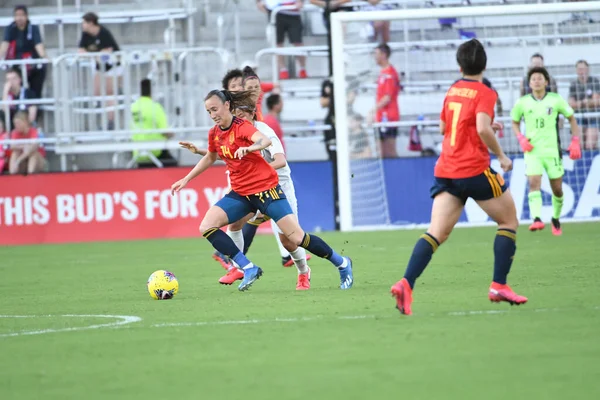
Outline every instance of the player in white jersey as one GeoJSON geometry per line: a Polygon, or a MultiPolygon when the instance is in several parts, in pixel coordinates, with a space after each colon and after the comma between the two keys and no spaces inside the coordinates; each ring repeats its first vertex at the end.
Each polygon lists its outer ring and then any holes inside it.
{"type": "MultiPolygon", "coordinates": [[[[263,156],[270,165],[277,171],[280,185],[295,215],[298,216],[298,209],[294,186],[291,176],[291,171],[286,159],[282,144],[273,130],[265,123],[254,120],[255,110],[255,105],[244,105],[235,110],[236,116],[252,121],[257,129],[271,140],[272,144],[262,151],[263,156]]],[[[308,290],[310,286],[310,275],[311,271],[307,264],[305,250],[289,240],[277,226],[272,222],[273,231],[277,233],[282,245],[290,254],[298,271],[298,278],[296,290],[308,290]]],[[[243,226],[247,223],[261,223],[271,218],[258,213],[250,214],[246,217],[229,225],[228,233],[240,250],[244,251],[244,238],[242,232],[243,226]]],[[[243,278],[243,273],[232,263],[226,275],[218,281],[223,284],[231,284],[237,280],[243,278]]],[[[181,146],[197,154],[203,154],[205,150],[196,148],[191,142],[180,142],[181,146]]]]}

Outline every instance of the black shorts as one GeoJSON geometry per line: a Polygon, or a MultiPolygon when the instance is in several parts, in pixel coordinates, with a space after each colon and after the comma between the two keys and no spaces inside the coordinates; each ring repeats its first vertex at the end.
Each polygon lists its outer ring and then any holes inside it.
{"type": "Polygon", "coordinates": [[[464,204],[469,197],[475,200],[488,200],[494,198],[499,197],[507,190],[507,186],[503,178],[490,167],[481,174],[473,177],[456,179],[444,178],[434,178],[434,183],[431,189],[431,197],[434,198],[439,194],[443,192],[447,192],[461,199],[464,204]]]}
{"type": "Polygon", "coordinates": [[[383,140],[387,138],[396,138],[398,135],[398,127],[380,127],[379,129],[378,127],[380,139],[383,140]]]}
{"type": "Polygon", "coordinates": [[[283,44],[285,41],[286,32],[290,43],[295,44],[302,44],[303,40],[302,35],[303,27],[302,20],[300,15],[290,15],[278,13],[276,17],[276,44],[283,44]]]}

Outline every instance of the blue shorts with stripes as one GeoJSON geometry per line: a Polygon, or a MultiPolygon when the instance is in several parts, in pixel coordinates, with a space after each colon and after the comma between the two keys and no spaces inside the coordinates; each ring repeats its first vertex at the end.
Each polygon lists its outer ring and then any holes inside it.
{"type": "Polygon", "coordinates": [[[487,200],[492,198],[499,197],[507,190],[507,186],[503,178],[490,167],[481,174],[473,177],[456,179],[444,178],[434,178],[434,183],[430,191],[432,199],[442,192],[447,192],[461,199],[464,204],[469,197],[475,200],[487,200]]]}
{"type": "Polygon", "coordinates": [[[258,210],[271,218],[276,222],[288,215],[293,213],[292,209],[280,185],[275,186],[277,187],[255,194],[246,196],[239,195],[233,190],[228,193],[220,200],[215,205],[223,209],[227,215],[229,224],[235,222],[250,213],[254,213],[258,210]]]}

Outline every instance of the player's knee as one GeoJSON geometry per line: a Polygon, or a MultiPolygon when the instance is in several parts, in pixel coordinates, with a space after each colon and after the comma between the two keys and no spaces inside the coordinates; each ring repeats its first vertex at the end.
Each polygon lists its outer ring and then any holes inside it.
{"type": "Polygon", "coordinates": [[[242,230],[245,223],[243,220],[239,220],[241,221],[237,221],[231,224],[230,223],[229,229],[232,231],[237,231],[242,230]]]}
{"type": "Polygon", "coordinates": [[[217,227],[217,224],[213,223],[215,222],[210,220],[206,218],[204,218],[199,227],[200,234],[204,236],[205,233],[210,229],[217,227]]]}
{"type": "Polygon", "coordinates": [[[283,234],[280,234],[279,237],[281,242],[283,246],[288,252],[292,252],[296,250],[298,248],[298,244],[295,243],[283,234]]]}
{"type": "Polygon", "coordinates": [[[563,194],[562,185],[559,187],[557,187],[553,188],[553,194],[557,197],[563,197],[563,194]]]}

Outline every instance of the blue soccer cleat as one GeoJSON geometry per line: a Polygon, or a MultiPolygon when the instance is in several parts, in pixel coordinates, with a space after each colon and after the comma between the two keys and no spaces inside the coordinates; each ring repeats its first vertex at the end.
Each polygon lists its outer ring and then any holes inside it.
{"type": "Polygon", "coordinates": [[[353,281],[352,260],[348,257],[343,257],[347,260],[348,264],[345,268],[338,268],[340,275],[340,289],[344,290],[346,289],[350,289],[353,285],[353,281]]]}
{"type": "Polygon", "coordinates": [[[253,268],[244,269],[244,277],[241,283],[238,288],[239,291],[244,291],[250,288],[253,283],[262,276],[263,272],[261,268],[256,266],[251,267],[253,268]]]}

